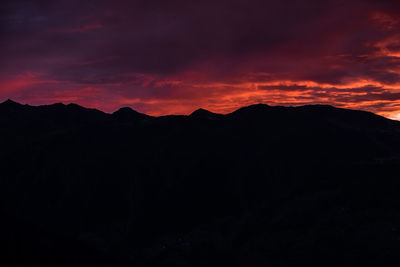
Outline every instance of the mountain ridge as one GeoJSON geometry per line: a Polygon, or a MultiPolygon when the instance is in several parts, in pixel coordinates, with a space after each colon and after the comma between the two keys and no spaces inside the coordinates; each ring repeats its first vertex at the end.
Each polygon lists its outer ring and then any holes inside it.
{"type": "Polygon", "coordinates": [[[260,105],[244,107],[228,114],[216,114],[200,109],[189,115],[151,117],[128,108],[123,108],[111,114],[74,105],[57,104],[35,107],[9,102],[0,105],[0,212],[8,227],[0,229],[0,235],[6,237],[7,254],[0,261],[4,266],[24,266],[28,263],[43,266],[170,266],[205,267],[292,266],[294,262],[301,266],[328,266],[341,266],[344,260],[352,266],[381,266],[383,261],[395,267],[400,259],[397,228],[400,223],[398,189],[400,185],[400,123],[368,112],[340,109],[329,106],[275,107],[260,105]]]}
{"type": "MultiPolygon", "coordinates": [[[[285,109],[289,110],[291,109],[306,110],[308,109],[318,111],[329,111],[336,110],[352,112],[357,112],[367,114],[372,114],[378,117],[393,121],[397,121],[374,113],[369,111],[341,108],[330,105],[313,104],[309,105],[293,106],[272,106],[265,104],[252,104],[254,105],[245,106],[224,114],[211,112],[211,111],[201,108],[198,109],[187,115],[162,115],[158,117],[176,116],[199,117],[205,118],[212,117],[231,116],[235,114],[247,112],[267,111],[275,109],[285,109]]],[[[129,114],[127,113],[136,114],[136,116],[151,118],[157,118],[154,116],[148,115],[144,113],[139,112],[135,110],[130,107],[122,107],[115,111],[110,113],[105,112],[95,108],[87,108],[74,103],[65,104],[61,103],[57,103],[46,105],[40,105],[36,106],[25,104],[24,105],[10,99],[8,99],[0,104],[0,107],[15,107],[42,108],[65,107],[71,108],[78,109],[90,110],[99,112],[110,115],[121,115],[122,113],[129,114]]]]}

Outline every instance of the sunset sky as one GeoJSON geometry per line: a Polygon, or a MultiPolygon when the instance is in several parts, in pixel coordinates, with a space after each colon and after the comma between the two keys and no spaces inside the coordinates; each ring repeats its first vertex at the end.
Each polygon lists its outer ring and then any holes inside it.
{"type": "Polygon", "coordinates": [[[187,114],[200,107],[221,113],[226,113],[246,105],[258,103],[277,105],[331,104],[340,107],[368,110],[400,121],[400,1],[370,0],[358,1],[322,0],[261,0],[168,1],[164,0],[123,1],[119,0],[38,0],[34,1],[2,0],[0,11],[0,102],[9,98],[19,102],[34,105],[71,102],[112,113],[122,106],[129,106],[138,111],[152,115],[173,114],[187,114]]]}

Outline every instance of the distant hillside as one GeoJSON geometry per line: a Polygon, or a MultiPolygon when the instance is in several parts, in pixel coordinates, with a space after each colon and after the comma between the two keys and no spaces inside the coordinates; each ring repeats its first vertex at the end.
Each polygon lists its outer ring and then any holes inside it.
{"type": "Polygon", "coordinates": [[[8,248],[0,263],[5,266],[171,266],[398,266],[400,243],[400,179],[400,123],[368,112],[318,105],[295,107],[252,105],[222,116],[200,108],[189,115],[152,117],[124,107],[112,114],[72,104],[58,104],[34,107],[9,100],[0,104],[0,211],[6,225],[0,231],[8,248]]]}

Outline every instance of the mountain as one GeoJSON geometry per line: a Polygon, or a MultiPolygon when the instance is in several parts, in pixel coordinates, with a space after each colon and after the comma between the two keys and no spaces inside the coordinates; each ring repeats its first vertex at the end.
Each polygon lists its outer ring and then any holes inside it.
{"type": "Polygon", "coordinates": [[[217,114],[201,108],[196,110],[189,115],[189,117],[194,118],[200,119],[198,118],[207,119],[214,119],[222,117],[222,115],[221,114],[217,114]]]}
{"type": "Polygon", "coordinates": [[[113,117],[120,121],[130,122],[139,121],[143,121],[151,119],[152,117],[145,114],[140,113],[128,107],[123,107],[125,108],[121,108],[117,111],[112,114],[113,117]]]}
{"type": "Polygon", "coordinates": [[[187,116],[172,116],[152,117],[125,107],[111,114],[75,105],[56,104],[36,107],[9,101],[0,104],[0,210],[3,226],[0,231],[7,249],[0,259],[1,266],[238,266],[398,266],[400,244],[399,181],[400,161],[400,123],[368,112],[318,105],[295,107],[252,105],[224,115],[200,109],[187,116]]]}

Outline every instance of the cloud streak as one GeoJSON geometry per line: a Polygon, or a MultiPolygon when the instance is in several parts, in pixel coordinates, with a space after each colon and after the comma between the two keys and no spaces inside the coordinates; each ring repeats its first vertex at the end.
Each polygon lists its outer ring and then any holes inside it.
{"type": "Polygon", "coordinates": [[[1,33],[0,99],[12,98],[25,103],[44,104],[55,102],[73,102],[111,112],[123,105],[154,115],[188,113],[201,106],[216,112],[229,112],[243,105],[262,103],[275,105],[330,104],[342,107],[363,109],[396,119],[400,118],[400,22],[398,17],[400,6],[396,1],[298,1],[234,1],[111,1],[17,1],[7,1],[0,13],[1,33]]]}

